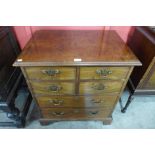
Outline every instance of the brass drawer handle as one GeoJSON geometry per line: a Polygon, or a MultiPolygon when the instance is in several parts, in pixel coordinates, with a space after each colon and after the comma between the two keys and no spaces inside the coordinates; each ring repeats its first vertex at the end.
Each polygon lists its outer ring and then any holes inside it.
{"type": "Polygon", "coordinates": [[[66,113],[62,111],[63,112],[52,112],[53,115],[58,116],[62,116],[66,113]]]}
{"type": "Polygon", "coordinates": [[[93,102],[95,104],[100,104],[104,102],[103,100],[99,99],[98,100],[92,99],[91,102],[93,102]]]}
{"type": "Polygon", "coordinates": [[[97,69],[96,72],[96,74],[98,74],[102,76],[106,76],[112,74],[112,71],[111,70],[103,69],[97,69]]]}
{"type": "Polygon", "coordinates": [[[53,99],[54,100],[49,100],[49,103],[51,103],[55,106],[59,106],[60,105],[64,102],[63,100],[53,99]]]}
{"type": "Polygon", "coordinates": [[[105,90],[105,85],[101,83],[97,84],[95,85],[94,83],[92,87],[93,88],[97,90],[105,90]]]}
{"type": "Polygon", "coordinates": [[[99,111],[89,111],[89,113],[88,111],[89,115],[95,115],[99,113],[99,111]]]}
{"type": "Polygon", "coordinates": [[[79,113],[80,111],[77,109],[76,108],[73,112],[75,113],[79,113]]]}
{"type": "Polygon", "coordinates": [[[57,92],[61,90],[63,88],[61,86],[53,85],[51,86],[49,86],[48,89],[49,90],[53,92],[57,92]]]}
{"type": "Polygon", "coordinates": [[[42,73],[49,75],[49,76],[53,76],[57,74],[60,74],[60,71],[57,69],[53,70],[55,69],[51,69],[47,70],[42,70],[42,73]]]}

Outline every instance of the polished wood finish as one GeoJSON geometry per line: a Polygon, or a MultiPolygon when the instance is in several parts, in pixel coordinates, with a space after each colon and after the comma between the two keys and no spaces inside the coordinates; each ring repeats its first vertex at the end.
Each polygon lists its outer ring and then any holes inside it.
{"type": "Polygon", "coordinates": [[[39,94],[52,95],[74,95],[75,93],[75,83],[71,82],[36,82],[38,81],[34,82],[35,81],[31,82],[32,88],[33,89],[35,94],[39,94]]]}
{"type": "Polygon", "coordinates": [[[118,80],[121,79],[126,79],[126,76],[129,70],[129,69],[126,68],[128,67],[81,67],[80,70],[80,79],[106,79],[118,80]]]}
{"type": "Polygon", "coordinates": [[[26,67],[25,70],[27,73],[29,77],[28,78],[32,80],[74,80],[75,78],[76,71],[74,67],[26,67]]]}
{"type": "Polygon", "coordinates": [[[14,64],[14,66],[78,66],[76,65],[82,66],[87,65],[91,66],[93,65],[102,66],[106,65],[111,66],[128,66],[141,65],[140,63],[132,52],[115,31],[91,30],[87,30],[83,31],[77,30],[68,31],[64,30],[55,30],[51,31],[47,30],[42,30],[36,32],[33,37],[28,43],[25,47],[22,53],[18,58],[14,64]],[[73,60],[77,58],[81,59],[80,63],[73,60]]]}
{"type": "Polygon", "coordinates": [[[71,96],[37,96],[36,98],[39,105],[42,108],[61,107],[92,107],[109,107],[113,106],[117,98],[117,95],[113,96],[114,95],[104,95],[100,96],[75,96],[77,97],[71,96]]]}
{"type": "Polygon", "coordinates": [[[121,89],[123,82],[121,81],[95,81],[91,82],[80,82],[80,86],[79,93],[81,95],[85,94],[83,95],[90,94],[96,94],[111,93],[119,93],[121,89]]]}
{"type": "Polygon", "coordinates": [[[19,66],[21,67],[34,99],[40,108],[41,115],[40,122],[44,125],[51,121],[64,120],[102,120],[106,124],[111,123],[112,119],[111,116],[115,106],[119,99],[126,85],[128,79],[135,65],[142,65],[139,61],[128,47],[120,38],[115,31],[73,31],[54,31],[40,31],[36,32],[25,47],[22,53],[15,62],[13,66],[19,66]]]}
{"type": "Polygon", "coordinates": [[[43,109],[42,112],[43,117],[47,118],[56,119],[56,120],[63,119],[61,120],[68,118],[84,120],[87,118],[88,119],[99,119],[103,117],[104,118],[108,117],[110,114],[110,110],[107,108],[84,108],[86,109],[82,108],[52,108],[50,109],[43,109]]]}

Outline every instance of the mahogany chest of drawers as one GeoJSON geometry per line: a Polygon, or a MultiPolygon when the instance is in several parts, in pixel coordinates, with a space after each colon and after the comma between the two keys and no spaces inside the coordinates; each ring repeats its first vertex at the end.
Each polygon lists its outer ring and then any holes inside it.
{"type": "Polygon", "coordinates": [[[118,101],[125,87],[134,66],[142,65],[129,48],[128,48],[115,31],[87,30],[77,31],[79,30],[72,30],[68,31],[62,30],[57,31],[51,30],[42,30],[34,33],[34,34],[23,50],[22,54],[18,58],[14,64],[14,66],[20,66],[29,86],[29,87],[34,99],[39,106],[41,115],[40,122],[42,124],[48,123],[52,121],[65,120],[100,120],[107,124],[111,123],[112,119],[112,113],[116,104],[118,101]]]}

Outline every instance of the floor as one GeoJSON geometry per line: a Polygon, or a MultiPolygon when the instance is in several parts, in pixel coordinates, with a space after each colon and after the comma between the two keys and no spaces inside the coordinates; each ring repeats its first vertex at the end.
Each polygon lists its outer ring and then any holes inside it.
{"type": "MultiPolygon", "coordinates": [[[[113,117],[113,121],[111,125],[105,125],[100,121],[64,121],[56,122],[52,124],[45,126],[41,126],[38,120],[38,114],[39,114],[37,106],[33,103],[31,107],[30,112],[29,118],[26,126],[27,129],[77,129],[147,129],[145,128],[154,129],[155,127],[155,96],[136,96],[129,107],[126,113],[125,114],[121,113],[120,109],[120,105],[119,102],[116,106],[112,116],[113,117]]],[[[129,94],[127,89],[122,95],[122,99],[123,103],[125,103],[129,94]]],[[[24,98],[24,94],[20,94],[17,99],[18,105],[20,102],[24,98]]],[[[5,114],[1,112],[0,115],[0,121],[6,119],[6,118],[5,114]]]]}

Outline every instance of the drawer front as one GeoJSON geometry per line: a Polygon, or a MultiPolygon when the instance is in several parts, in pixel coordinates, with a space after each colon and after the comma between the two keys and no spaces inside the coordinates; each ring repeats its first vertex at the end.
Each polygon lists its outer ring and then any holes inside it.
{"type": "Polygon", "coordinates": [[[110,93],[119,93],[122,87],[123,81],[99,81],[97,82],[80,82],[80,86],[79,91],[80,95],[87,94],[95,94],[110,93]]]}
{"type": "Polygon", "coordinates": [[[76,72],[76,68],[72,67],[25,67],[25,70],[29,78],[30,79],[45,80],[74,80],[75,78],[76,72]]]}
{"type": "Polygon", "coordinates": [[[80,70],[80,79],[111,79],[115,80],[120,79],[125,79],[130,68],[128,67],[81,67],[80,70]]]}
{"type": "Polygon", "coordinates": [[[33,90],[35,94],[51,95],[60,95],[75,94],[75,83],[71,82],[45,82],[47,81],[43,82],[36,82],[32,81],[34,82],[31,81],[31,83],[33,90]]]}
{"type": "Polygon", "coordinates": [[[84,109],[76,108],[45,108],[47,109],[42,109],[41,111],[43,118],[50,119],[59,119],[57,120],[62,119],[81,119],[79,118],[84,119],[93,118],[95,119],[104,118],[108,117],[111,113],[111,109],[107,110],[108,109],[94,108],[88,108],[84,109]]]}
{"type": "Polygon", "coordinates": [[[109,108],[113,106],[115,104],[117,97],[118,96],[106,96],[102,95],[104,96],[77,96],[73,97],[63,96],[58,97],[60,96],[52,97],[54,96],[49,97],[45,96],[38,96],[37,99],[38,103],[41,108],[60,107],[105,107],[109,108]]]}

